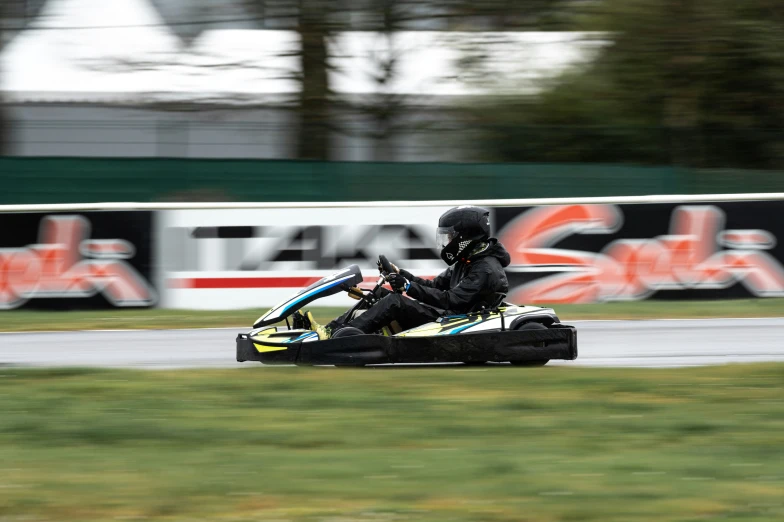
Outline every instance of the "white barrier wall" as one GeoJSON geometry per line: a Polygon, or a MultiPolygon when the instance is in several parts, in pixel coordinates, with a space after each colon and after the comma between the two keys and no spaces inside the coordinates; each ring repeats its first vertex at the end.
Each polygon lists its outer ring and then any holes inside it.
{"type": "MultiPolygon", "coordinates": [[[[433,206],[405,208],[380,206],[375,208],[339,208],[323,209],[301,208],[215,210],[179,210],[158,212],[156,228],[158,270],[157,277],[162,298],[160,306],[168,308],[221,310],[270,307],[305,286],[347,265],[359,264],[368,283],[377,279],[376,260],[380,254],[423,277],[438,275],[445,267],[435,248],[435,231],[439,216],[450,207],[433,206]]],[[[319,305],[343,306],[353,303],[344,293],[320,301],[319,305]]]]}
{"type": "MultiPolygon", "coordinates": [[[[491,226],[512,257],[507,271],[510,302],[535,304],[582,303],[648,299],[717,299],[784,296],[784,221],[784,194],[728,194],[486,201],[311,203],[116,203],[0,206],[0,310],[32,305],[62,309],[125,306],[159,306],[169,308],[219,310],[270,307],[319,279],[353,263],[360,265],[368,285],[377,279],[376,259],[380,253],[422,277],[432,277],[446,268],[435,249],[435,231],[439,216],[448,209],[466,203],[491,208],[491,226]]],[[[319,305],[348,306],[354,302],[342,294],[319,301],[319,305]]]]}

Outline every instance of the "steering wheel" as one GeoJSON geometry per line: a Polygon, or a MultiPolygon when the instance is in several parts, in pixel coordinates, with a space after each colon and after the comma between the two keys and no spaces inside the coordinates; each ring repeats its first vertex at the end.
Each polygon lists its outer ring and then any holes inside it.
{"type": "Polygon", "coordinates": [[[392,265],[384,255],[379,255],[379,261],[382,270],[382,274],[387,275],[395,273],[395,271],[392,266],[392,265]]]}

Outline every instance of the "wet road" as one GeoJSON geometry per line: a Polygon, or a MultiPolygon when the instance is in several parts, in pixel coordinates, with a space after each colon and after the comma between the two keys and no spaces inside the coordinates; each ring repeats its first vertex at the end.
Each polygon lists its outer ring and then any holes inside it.
{"type": "MultiPolygon", "coordinates": [[[[549,364],[585,366],[666,367],[773,361],[784,361],[784,318],[757,319],[661,320],[639,321],[570,321],[578,330],[579,359],[575,361],[554,361],[549,364]]],[[[234,339],[241,328],[221,329],[138,331],[106,331],[0,334],[0,365],[112,367],[160,369],[181,368],[233,368],[256,364],[235,362],[234,339]]]]}

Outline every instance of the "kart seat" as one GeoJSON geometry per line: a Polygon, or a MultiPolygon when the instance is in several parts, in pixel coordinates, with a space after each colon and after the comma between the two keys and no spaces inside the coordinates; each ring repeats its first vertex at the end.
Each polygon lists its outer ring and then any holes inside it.
{"type": "Polygon", "coordinates": [[[476,312],[484,310],[492,310],[500,306],[503,302],[507,295],[506,293],[497,292],[492,294],[491,294],[481,301],[475,305],[470,309],[469,313],[476,312]]]}

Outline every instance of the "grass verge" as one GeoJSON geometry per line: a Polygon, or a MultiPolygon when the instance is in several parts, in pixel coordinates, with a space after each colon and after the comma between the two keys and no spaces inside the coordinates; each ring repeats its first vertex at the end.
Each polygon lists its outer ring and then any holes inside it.
{"type": "Polygon", "coordinates": [[[68,370],[3,370],[0,377],[0,519],[80,521],[126,520],[345,521],[552,522],[556,521],[659,522],[719,519],[755,522],[783,520],[784,463],[784,364],[673,370],[626,370],[550,368],[532,371],[512,368],[345,370],[304,368],[254,368],[241,370],[157,372],[68,370]]]}
{"type": "MultiPolygon", "coordinates": [[[[0,332],[112,329],[165,329],[219,327],[247,327],[267,309],[221,311],[153,310],[126,309],[122,310],[88,311],[45,311],[17,310],[0,312],[0,332]]],[[[580,319],[645,319],[670,318],[768,317],[784,317],[784,298],[726,300],[718,301],[649,301],[578,305],[553,305],[563,322],[580,319]]],[[[313,307],[317,320],[327,322],[342,313],[345,309],[313,307]]]]}

